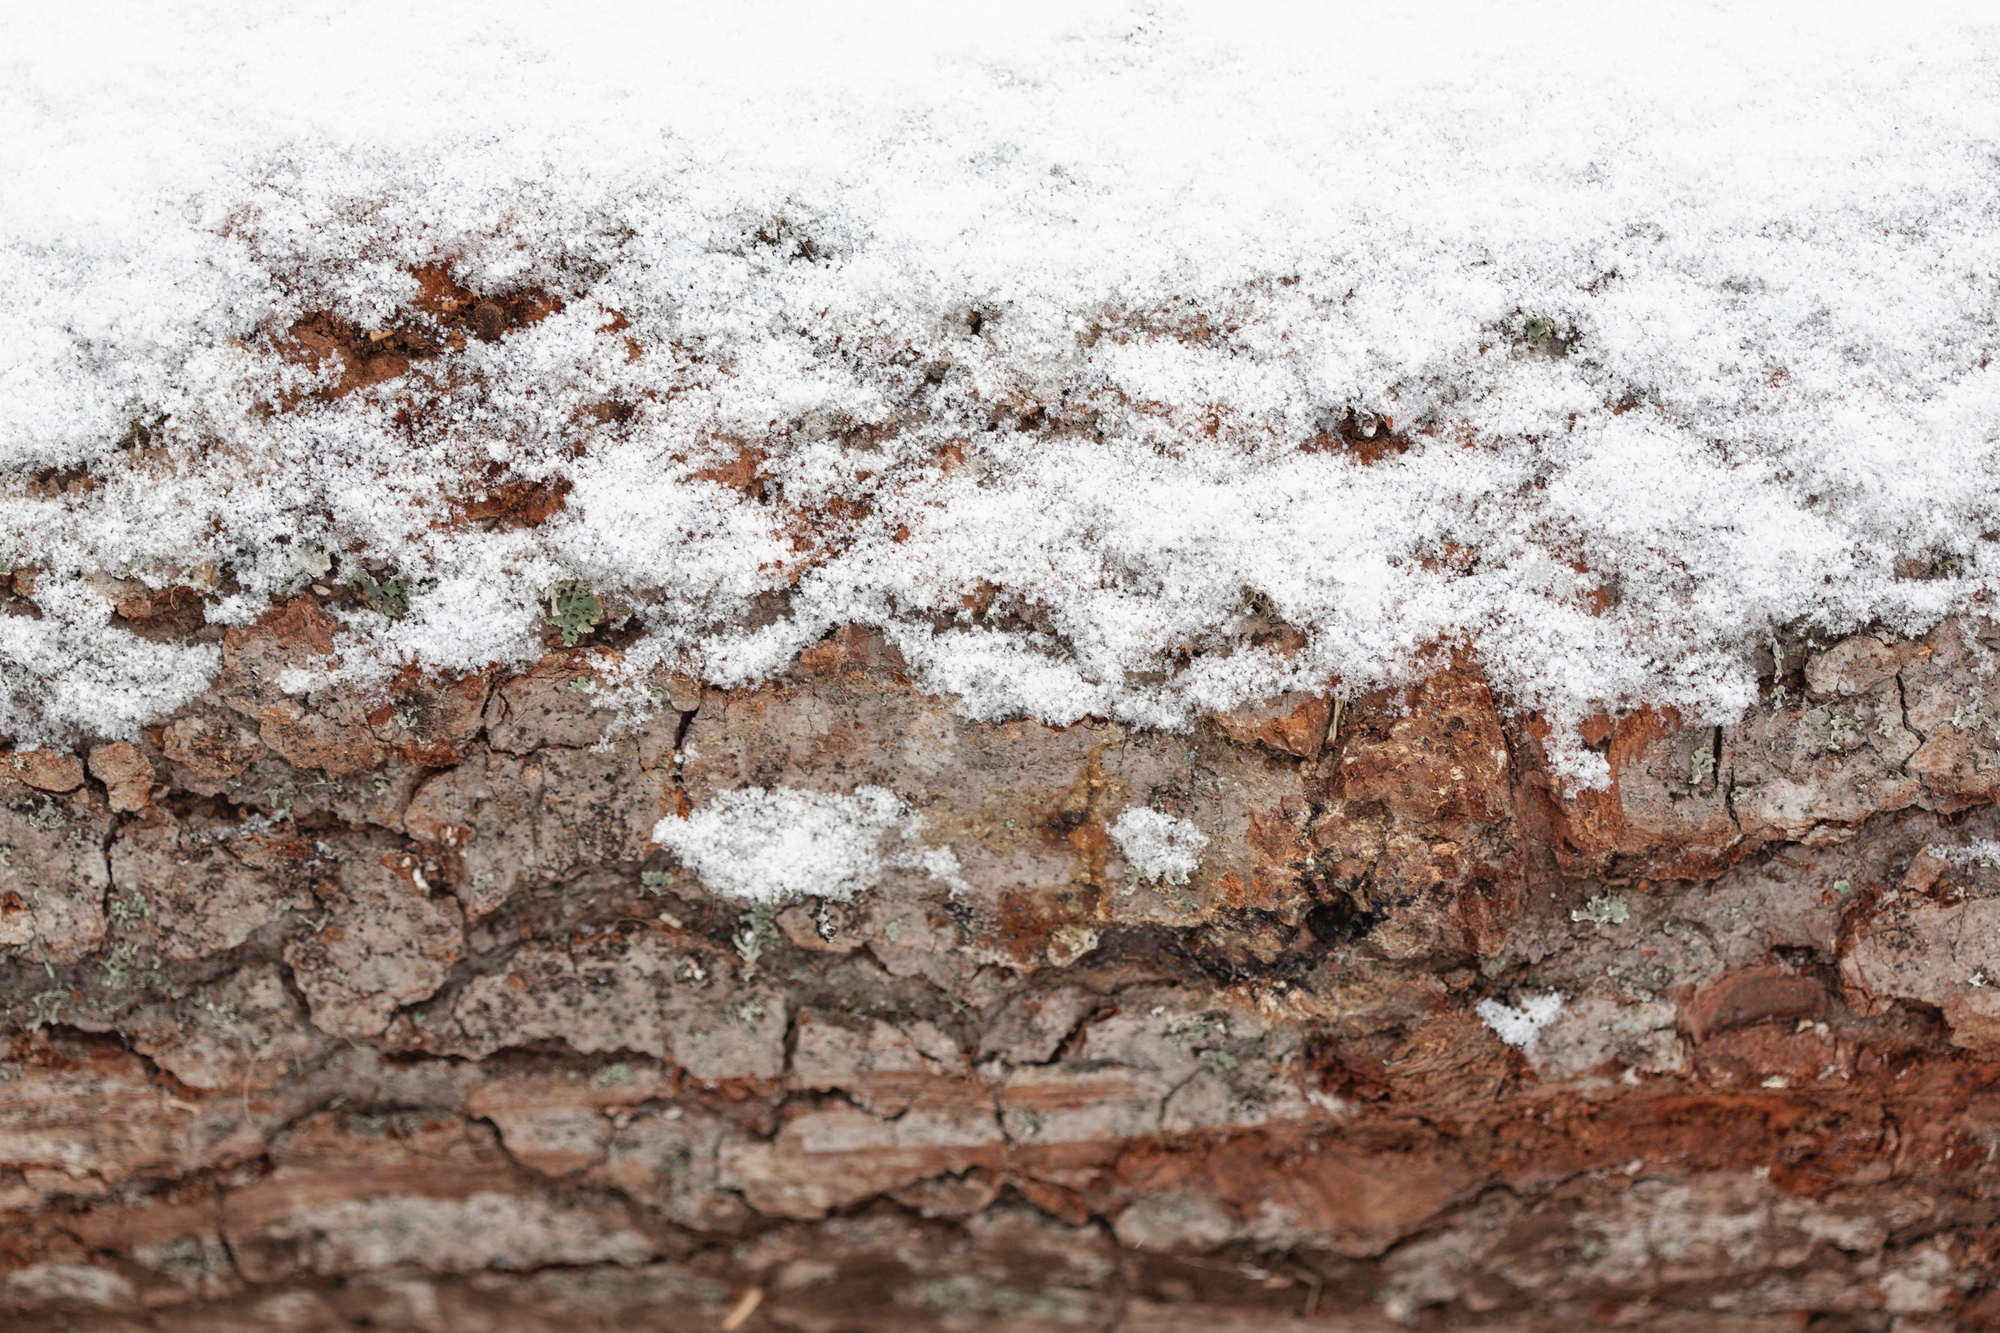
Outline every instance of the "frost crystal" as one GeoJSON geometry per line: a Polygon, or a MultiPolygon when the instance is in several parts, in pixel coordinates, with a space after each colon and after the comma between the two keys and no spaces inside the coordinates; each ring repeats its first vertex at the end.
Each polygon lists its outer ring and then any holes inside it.
{"type": "Polygon", "coordinates": [[[1480,1001],[1475,1012],[1505,1044],[1526,1051],[1534,1050],[1542,1031],[1556,1020],[1564,1006],[1566,998],[1559,992],[1549,992],[1544,994],[1523,996],[1518,1007],[1507,1005],[1491,998],[1480,1001]]]}
{"type": "Polygon", "coordinates": [[[1160,811],[1141,807],[1129,807],[1111,825],[1109,831],[1133,871],[1142,879],[1184,884],[1198,866],[1201,853],[1209,841],[1207,835],[1189,821],[1160,811]]]}
{"type": "Polygon", "coordinates": [[[780,902],[806,896],[845,900],[874,886],[885,869],[917,869],[954,888],[959,887],[958,864],[948,849],[929,849],[921,842],[921,821],[894,793],[877,786],[860,786],[850,796],[783,788],[743,788],[721,794],[712,803],[686,818],[668,816],[657,823],[652,837],[694,871],[708,889],[724,896],[759,902],[780,902]]]}

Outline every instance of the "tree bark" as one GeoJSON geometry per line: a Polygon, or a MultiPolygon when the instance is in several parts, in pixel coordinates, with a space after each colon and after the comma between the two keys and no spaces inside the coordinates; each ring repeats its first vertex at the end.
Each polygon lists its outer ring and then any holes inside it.
{"type": "Polygon", "coordinates": [[[1993,1275],[2000,1016],[2000,758],[1991,628],[1950,622],[1919,642],[1872,633],[1802,649],[1747,718],[1717,729],[1651,710],[1592,724],[1609,789],[1562,792],[1543,768],[1541,724],[1498,703],[1469,659],[1402,693],[1281,698],[1168,735],[1104,723],[972,722],[909,684],[895,655],[861,629],[836,633],[768,687],[729,692],[662,677],[636,720],[605,683],[614,648],[554,649],[529,672],[285,696],[272,682],[331,651],[327,616],[308,598],[228,634],[215,690],[136,741],[0,757],[0,1210],[0,1306],[12,1327],[86,1329],[1392,1329],[1930,1329],[2000,1327],[1993,1275]],[[723,894],[654,832],[747,790],[846,798],[873,787],[897,814],[875,876],[856,893],[759,905],[723,894]],[[1185,820],[1207,839],[1190,874],[1149,874],[1112,830],[1134,808],[1185,820]]]}

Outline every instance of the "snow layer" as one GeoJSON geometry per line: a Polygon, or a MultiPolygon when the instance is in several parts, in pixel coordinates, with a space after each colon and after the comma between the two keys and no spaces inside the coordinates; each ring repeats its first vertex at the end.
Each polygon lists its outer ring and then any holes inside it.
{"type": "Polygon", "coordinates": [[[387,565],[415,580],[407,618],[354,613],[343,660],[363,680],[415,661],[457,670],[533,656],[547,588],[581,579],[647,630],[631,658],[737,683],[767,675],[841,621],[880,625],[927,683],[978,716],[1114,717],[1158,727],[1282,690],[1407,680],[1443,646],[1471,645],[1504,694],[1561,722],[1646,700],[1723,722],[1753,698],[1750,646],[1774,623],[1925,625],[1991,595],[2000,527],[2000,367],[1992,367],[2000,243],[2000,19],[1991,5],[1428,3],[1383,5],[385,4],[99,4],[0,14],[0,469],[0,555],[43,574],[42,628],[0,635],[0,730],[29,741],[124,733],[197,688],[213,657],[106,630],[106,579],[210,589],[210,619],[245,621],[316,575],[387,565]],[[428,264],[480,294],[550,293],[561,311],[336,398],[337,360],[301,357],[301,321],[433,337],[413,271],[428,264]],[[561,511],[532,529],[454,520],[452,502],[500,478],[569,486],[561,511]],[[1359,455],[1377,418],[1407,452],[1359,455]]]}
{"type": "Polygon", "coordinates": [[[923,870],[953,888],[962,888],[958,864],[949,849],[928,849],[921,840],[921,821],[892,792],[878,786],[861,786],[848,796],[784,788],[745,788],[726,792],[688,817],[664,817],[654,829],[654,840],[672,851],[714,893],[751,901],[782,902],[806,896],[845,901],[874,886],[887,869],[923,870]]]}

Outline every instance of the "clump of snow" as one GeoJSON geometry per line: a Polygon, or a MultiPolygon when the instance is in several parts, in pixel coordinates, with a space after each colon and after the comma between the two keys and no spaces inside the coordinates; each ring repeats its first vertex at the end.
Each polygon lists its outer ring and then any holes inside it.
{"type": "Polygon", "coordinates": [[[687,817],[666,816],[655,827],[653,837],[696,873],[706,888],[724,896],[760,902],[781,902],[807,896],[845,901],[875,885],[886,869],[920,869],[953,888],[962,887],[957,861],[948,848],[927,848],[921,840],[921,820],[892,792],[878,786],[862,786],[845,795],[786,788],[744,788],[726,792],[687,817]]]}
{"type": "Polygon", "coordinates": [[[82,728],[109,735],[129,735],[155,717],[173,712],[205,689],[220,663],[216,645],[180,645],[139,639],[110,629],[112,605],[75,580],[43,579],[34,591],[40,617],[0,615],[0,733],[30,738],[68,735],[82,728]]]}
{"type": "Polygon", "coordinates": [[[1209,841],[1207,835],[1189,821],[1154,809],[1136,806],[1125,809],[1108,830],[1129,866],[1140,879],[1184,884],[1199,865],[1201,853],[1209,841]]]}
{"type": "MultiPolygon", "coordinates": [[[[1496,4],[930,7],[304,3],[245,9],[96,3],[11,7],[0,20],[0,503],[0,556],[47,573],[229,588],[210,615],[234,623],[305,587],[322,552],[337,582],[367,558],[412,578],[408,616],[353,615],[339,653],[350,677],[382,680],[410,662],[459,671],[534,657],[546,589],[576,579],[628,609],[642,633],[627,658],[737,683],[769,676],[835,624],[880,626],[924,682],[974,714],[1164,726],[1289,689],[1368,688],[1421,674],[1442,647],[1470,646],[1503,694],[1557,722],[1557,767],[1575,781],[1604,771],[1561,724],[1646,701],[1726,723],[1754,698],[1753,646],[1773,624],[1926,626],[1991,594],[2000,568],[2000,366],[1989,357],[2000,294],[1999,29],[1982,6],[1496,4]],[[421,303],[421,268],[497,299],[540,291],[560,306],[489,341],[421,303]],[[533,528],[456,520],[454,504],[499,479],[565,490],[561,511],[533,528]],[[1370,427],[1402,448],[1368,465],[1344,443],[1370,427]]],[[[110,626],[86,645],[88,690],[49,630],[16,628],[0,719],[21,740],[124,730],[182,696],[188,665],[110,626]]]]}
{"type": "Polygon", "coordinates": [[[1526,1051],[1532,1051],[1538,1042],[1541,1032],[1556,1020],[1565,1005],[1566,996],[1554,991],[1539,995],[1523,995],[1518,1006],[1511,1006],[1490,998],[1481,1000],[1474,1011],[1505,1044],[1526,1051]]]}

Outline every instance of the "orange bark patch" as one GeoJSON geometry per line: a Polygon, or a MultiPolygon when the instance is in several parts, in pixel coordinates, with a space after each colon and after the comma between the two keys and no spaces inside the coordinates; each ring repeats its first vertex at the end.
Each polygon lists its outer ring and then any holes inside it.
{"type": "Polygon", "coordinates": [[[330,655],[333,651],[333,623],[326,618],[316,602],[309,598],[298,598],[274,608],[256,623],[280,644],[310,647],[315,652],[330,655]]]}
{"type": "Polygon", "coordinates": [[[1302,453],[1340,453],[1353,458],[1364,466],[1371,466],[1389,457],[1399,456],[1407,452],[1411,444],[1407,435],[1394,432],[1393,418],[1351,413],[1344,415],[1334,430],[1314,435],[1301,446],[1302,453]]]}
{"type": "Polygon", "coordinates": [[[759,494],[766,478],[764,467],[766,456],[762,449],[746,441],[736,441],[736,455],[727,462],[697,471],[694,477],[711,481],[754,498],[759,494]]]}
{"type": "Polygon", "coordinates": [[[1288,797],[1277,810],[1249,811],[1246,841],[1252,856],[1252,880],[1243,905],[1262,911],[1277,911],[1298,891],[1301,875],[1307,859],[1305,833],[1310,811],[1301,800],[1288,797]]]}
{"type": "Polygon", "coordinates": [[[1389,715],[1384,698],[1361,719],[1353,737],[1345,743],[1332,779],[1337,798],[1355,802],[1378,802],[1396,815],[1428,821],[1467,819],[1492,822],[1507,818],[1512,802],[1509,787],[1510,762],[1496,707],[1483,676],[1468,667],[1456,664],[1411,690],[1403,714],[1389,715]]]}
{"type": "Polygon", "coordinates": [[[1307,760],[1317,756],[1326,738],[1332,711],[1331,701],[1323,697],[1291,693],[1263,703],[1248,705],[1225,714],[1212,715],[1214,722],[1230,739],[1240,744],[1261,744],[1307,760]]]}
{"type": "Polygon", "coordinates": [[[996,943],[1010,956],[1024,963],[1039,961],[1046,952],[1050,938],[1058,928],[1071,922],[1071,915],[1047,894],[1031,892],[1008,892],[1002,896],[999,904],[996,943]]]}
{"type": "MultiPolygon", "coordinates": [[[[1646,873],[1662,878],[1709,878],[1724,869],[1738,830],[1715,792],[1720,776],[1713,771],[1697,782],[1686,750],[1707,748],[1699,734],[1692,737],[1673,710],[1644,707],[1617,719],[1597,716],[1578,728],[1586,743],[1604,750],[1610,781],[1605,789],[1574,791],[1550,805],[1553,847],[1562,865],[1576,873],[1602,873],[1615,858],[1643,858],[1646,873]]],[[[1539,742],[1548,736],[1546,724],[1533,719],[1528,728],[1539,742]]]]}
{"type": "Polygon", "coordinates": [[[6,772],[32,788],[47,792],[64,793],[76,790],[84,782],[84,764],[77,756],[52,751],[36,750],[6,755],[0,762],[6,772]]]}
{"type": "Polygon", "coordinates": [[[540,525],[562,510],[573,485],[567,477],[558,477],[547,481],[536,481],[520,478],[491,482],[478,495],[457,497],[452,501],[451,525],[472,523],[503,530],[532,528],[540,525]]]}
{"type": "Polygon", "coordinates": [[[89,755],[89,772],[105,785],[111,808],[117,812],[138,812],[150,803],[154,773],[151,765],[138,748],[129,742],[120,741],[94,748],[89,755]]]}

